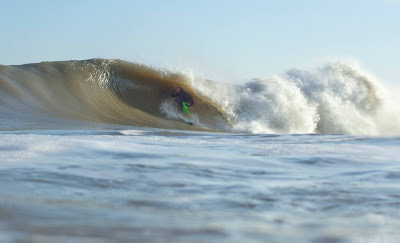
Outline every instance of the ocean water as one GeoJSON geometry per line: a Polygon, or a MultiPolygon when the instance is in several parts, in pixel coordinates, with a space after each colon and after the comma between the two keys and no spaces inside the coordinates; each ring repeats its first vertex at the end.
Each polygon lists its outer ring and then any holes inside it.
{"type": "Polygon", "coordinates": [[[225,84],[116,60],[90,60],[6,66],[0,66],[0,242],[398,242],[400,238],[400,128],[398,108],[381,84],[355,67],[337,63],[310,70],[291,70],[284,74],[265,79],[252,80],[242,85],[225,84]],[[196,104],[190,108],[191,117],[187,120],[168,97],[177,84],[193,94],[196,104]],[[188,120],[194,122],[193,126],[186,124],[188,120]]]}
{"type": "Polygon", "coordinates": [[[303,134],[299,135],[230,134],[129,127],[106,128],[108,129],[4,131],[0,133],[0,241],[5,242],[177,242],[397,242],[400,238],[400,178],[399,137],[388,138],[363,136],[303,134]]]}

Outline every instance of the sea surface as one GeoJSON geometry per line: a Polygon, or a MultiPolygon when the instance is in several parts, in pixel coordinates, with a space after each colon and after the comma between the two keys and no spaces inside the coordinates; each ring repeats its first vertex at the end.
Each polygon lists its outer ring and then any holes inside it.
{"type": "Polygon", "coordinates": [[[190,74],[159,69],[146,65],[118,60],[93,59],[80,61],[46,62],[13,66],[0,66],[0,242],[191,242],[312,242],[317,243],[342,242],[400,242],[400,107],[389,90],[376,79],[357,67],[341,63],[331,63],[309,70],[294,69],[273,77],[250,80],[242,84],[223,83],[194,77],[190,74]],[[193,96],[195,104],[189,108],[190,118],[185,117],[170,95],[178,85],[193,96]]]}
{"type": "Polygon", "coordinates": [[[44,130],[0,131],[0,242],[397,242],[400,238],[400,177],[400,137],[373,137],[369,136],[301,134],[293,135],[267,134],[235,134],[173,130],[108,125],[102,129],[44,130]]]}

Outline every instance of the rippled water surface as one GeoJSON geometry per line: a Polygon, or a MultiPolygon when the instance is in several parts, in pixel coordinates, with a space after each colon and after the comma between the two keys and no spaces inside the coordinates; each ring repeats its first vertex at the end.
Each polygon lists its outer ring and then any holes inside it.
{"type": "Polygon", "coordinates": [[[120,129],[78,130],[48,130],[0,131],[0,241],[35,242],[167,242],[398,242],[400,238],[400,139],[396,137],[378,137],[335,135],[248,135],[166,130],[125,127],[120,129]]]}

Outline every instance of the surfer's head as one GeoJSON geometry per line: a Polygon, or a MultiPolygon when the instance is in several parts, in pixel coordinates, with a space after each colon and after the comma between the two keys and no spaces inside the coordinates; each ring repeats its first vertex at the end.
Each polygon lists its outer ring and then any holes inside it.
{"type": "Polygon", "coordinates": [[[178,86],[178,87],[175,88],[175,92],[179,92],[183,89],[182,88],[178,86]]]}

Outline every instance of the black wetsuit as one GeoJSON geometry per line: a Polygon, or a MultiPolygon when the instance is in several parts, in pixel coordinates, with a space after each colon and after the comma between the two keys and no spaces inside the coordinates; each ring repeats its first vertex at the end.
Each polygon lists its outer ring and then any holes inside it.
{"type": "Polygon", "coordinates": [[[194,104],[193,97],[188,93],[182,89],[178,92],[174,91],[171,95],[171,97],[176,98],[175,100],[182,109],[183,107],[182,101],[183,103],[184,101],[187,106],[192,106],[194,104]]]}

